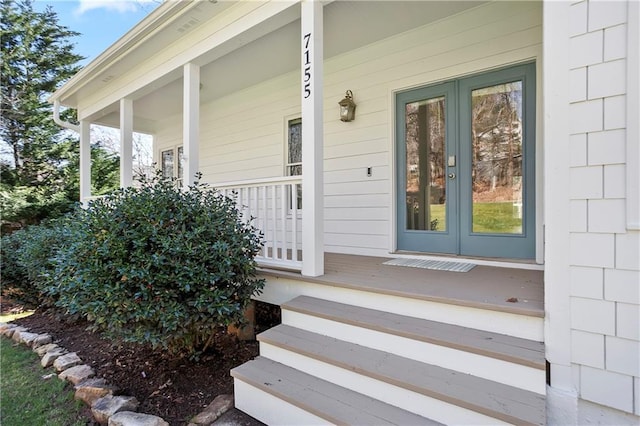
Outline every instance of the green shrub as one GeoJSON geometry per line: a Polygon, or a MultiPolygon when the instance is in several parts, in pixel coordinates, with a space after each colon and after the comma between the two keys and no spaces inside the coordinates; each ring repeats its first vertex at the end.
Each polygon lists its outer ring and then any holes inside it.
{"type": "Polygon", "coordinates": [[[22,294],[18,295],[21,302],[26,303],[34,303],[36,298],[35,289],[31,288],[22,289],[28,282],[27,271],[20,266],[19,261],[19,251],[22,242],[22,238],[25,234],[24,230],[19,230],[7,235],[2,236],[0,245],[1,259],[0,274],[2,281],[3,294],[9,288],[17,290],[22,294]]]}
{"type": "Polygon", "coordinates": [[[0,184],[0,211],[2,219],[2,224],[17,223],[24,225],[33,225],[45,220],[61,217],[67,213],[73,210],[77,202],[71,200],[69,194],[62,191],[56,191],[52,193],[44,188],[23,186],[10,187],[6,185],[0,184]]]}
{"type": "Polygon", "coordinates": [[[66,242],[65,233],[65,219],[56,219],[58,220],[46,221],[39,225],[32,225],[2,237],[2,276],[3,288],[9,287],[20,292],[12,294],[23,302],[33,306],[38,306],[46,302],[45,296],[56,268],[54,257],[58,249],[66,242]]]}
{"type": "Polygon", "coordinates": [[[58,304],[72,313],[84,316],[98,328],[114,336],[167,349],[175,354],[196,355],[207,348],[217,327],[241,322],[244,309],[253,295],[262,289],[264,281],[255,278],[255,256],[260,248],[261,241],[256,229],[240,220],[234,201],[200,184],[193,185],[187,192],[176,188],[175,181],[158,177],[142,182],[141,188],[122,189],[92,203],[89,209],[77,211],[66,229],[69,243],[58,252],[55,284],[48,291],[59,298],[58,304]]]}

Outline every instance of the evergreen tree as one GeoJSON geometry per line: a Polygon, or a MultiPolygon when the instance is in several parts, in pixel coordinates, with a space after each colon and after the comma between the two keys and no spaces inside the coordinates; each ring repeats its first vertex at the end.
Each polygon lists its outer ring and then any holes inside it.
{"type": "MultiPolygon", "coordinates": [[[[1,46],[0,67],[1,107],[0,116],[0,140],[7,149],[1,165],[0,204],[3,221],[18,221],[23,223],[35,223],[44,218],[59,215],[69,210],[79,197],[78,180],[78,134],[60,128],[53,120],[51,104],[47,101],[49,96],[80,69],[79,61],[84,58],[74,52],[73,38],[80,34],[59,24],[57,15],[49,6],[42,12],[34,11],[33,0],[0,0],[0,42],[1,46]]],[[[117,186],[117,173],[114,180],[114,164],[117,170],[118,159],[104,152],[92,152],[92,157],[106,164],[94,164],[95,170],[106,172],[96,193],[102,193],[117,186]]],[[[61,113],[63,120],[71,121],[75,119],[73,110],[67,110],[61,113]]]]}
{"type": "Polygon", "coordinates": [[[74,53],[74,46],[71,39],[79,34],[59,24],[57,14],[49,7],[43,13],[33,10],[33,0],[1,0],[0,13],[2,19],[0,24],[1,60],[1,104],[0,139],[10,147],[17,183],[25,185],[36,185],[47,182],[52,168],[56,168],[56,159],[50,164],[49,151],[64,138],[64,132],[53,122],[50,105],[47,101],[48,96],[81,68],[77,62],[84,58],[74,53]]]}

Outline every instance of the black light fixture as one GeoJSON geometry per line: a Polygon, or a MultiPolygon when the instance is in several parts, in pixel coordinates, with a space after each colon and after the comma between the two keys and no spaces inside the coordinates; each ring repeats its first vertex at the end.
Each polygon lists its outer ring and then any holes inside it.
{"type": "Polygon", "coordinates": [[[355,116],[355,111],[356,105],[353,100],[353,94],[351,90],[347,90],[343,99],[339,102],[340,110],[340,120],[344,122],[349,122],[353,120],[355,116]]]}

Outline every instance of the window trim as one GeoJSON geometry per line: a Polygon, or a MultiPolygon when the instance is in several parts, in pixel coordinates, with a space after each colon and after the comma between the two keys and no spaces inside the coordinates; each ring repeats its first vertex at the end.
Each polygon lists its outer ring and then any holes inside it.
{"type": "Polygon", "coordinates": [[[289,135],[290,123],[294,122],[298,122],[302,124],[301,114],[296,114],[284,118],[284,154],[283,161],[284,167],[283,176],[297,176],[289,174],[290,167],[297,166],[302,166],[302,161],[295,163],[289,163],[289,135]]]}
{"type": "MultiPolygon", "coordinates": [[[[302,119],[301,112],[288,115],[283,118],[283,176],[302,176],[300,175],[292,175],[289,173],[290,167],[298,165],[302,166],[302,162],[296,163],[289,163],[289,127],[291,122],[298,121],[302,124],[302,119]]],[[[301,217],[302,211],[301,198],[301,194],[299,194],[298,200],[298,206],[297,213],[298,217],[301,217]]],[[[291,195],[289,193],[288,212],[289,217],[292,214],[293,208],[291,195]]]]}
{"type": "MultiPolygon", "coordinates": [[[[536,192],[540,177],[537,172],[537,149],[538,101],[537,64],[534,60],[453,78],[445,81],[394,92],[394,165],[395,169],[394,176],[395,181],[394,204],[395,210],[393,220],[396,250],[415,251],[428,253],[433,252],[471,257],[477,256],[476,249],[481,256],[499,259],[510,258],[537,259],[539,235],[538,230],[538,213],[540,206],[536,192]],[[525,147],[525,158],[524,171],[527,181],[523,194],[528,210],[525,232],[526,237],[515,235],[491,234],[485,235],[467,232],[469,221],[460,214],[454,219],[458,225],[455,251],[448,251],[437,249],[425,250],[418,236],[415,241],[409,241],[410,234],[406,233],[401,225],[407,211],[402,210],[403,186],[406,178],[403,174],[405,158],[403,152],[404,139],[402,121],[397,118],[402,114],[402,101],[412,98],[412,94],[421,91],[435,90],[440,86],[453,85],[453,98],[458,104],[457,111],[452,112],[450,116],[459,119],[464,108],[460,109],[460,100],[466,97],[465,92],[475,87],[476,82],[482,87],[486,84],[499,83],[521,77],[525,83],[524,90],[528,94],[525,106],[525,131],[528,135],[525,147]],[[519,255],[505,256],[501,253],[495,254],[489,252],[486,245],[480,245],[480,238],[494,239],[501,244],[507,241],[497,241],[502,238],[511,240],[512,245],[516,239],[533,238],[533,246],[522,249],[519,255]],[[462,248],[463,238],[467,240],[462,248]]],[[[456,138],[456,145],[454,151],[458,157],[456,185],[466,180],[465,169],[469,170],[459,150],[468,148],[461,144],[461,134],[468,134],[460,125],[464,126],[464,120],[460,120],[448,133],[456,138]]],[[[452,201],[461,202],[457,207],[459,213],[472,212],[463,203],[463,199],[470,200],[463,187],[460,191],[452,201]]],[[[429,241],[433,242],[437,235],[432,234],[429,241]]]]}
{"type": "Polygon", "coordinates": [[[159,168],[162,172],[163,177],[164,175],[164,161],[163,154],[167,152],[172,152],[173,156],[173,160],[172,169],[173,169],[172,178],[177,179],[178,184],[183,181],[183,176],[179,176],[181,171],[184,175],[184,165],[181,166],[180,155],[181,149],[183,153],[183,157],[182,164],[184,161],[184,156],[183,145],[180,144],[158,149],[158,158],[159,168]]]}

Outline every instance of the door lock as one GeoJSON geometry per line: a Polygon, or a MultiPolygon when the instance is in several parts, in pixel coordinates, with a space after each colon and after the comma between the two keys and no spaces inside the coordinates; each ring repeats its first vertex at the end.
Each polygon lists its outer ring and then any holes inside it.
{"type": "Polygon", "coordinates": [[[449,179],[453,180],[454,179],[456,178],[456,174],[454,173],[449,173],[448,175],[449,179]]]}

